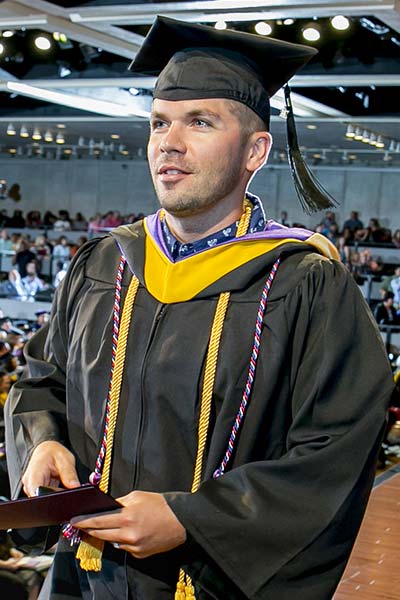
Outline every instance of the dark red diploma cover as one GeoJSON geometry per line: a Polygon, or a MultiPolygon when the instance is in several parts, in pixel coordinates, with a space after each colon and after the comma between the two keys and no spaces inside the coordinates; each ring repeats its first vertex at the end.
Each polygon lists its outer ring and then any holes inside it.
{"type": "Polygon", "coordinates": [[[98,513],[121,508],[120,504],[113,498],[100,491],[98,487],[90,485],[85,485],[78,488],[56,491],[33,497],[0,503],[0,530],[4,530],[16,528],[31,528],[50,525],[57,525],[68,522],[74,516],[98,513]]]}

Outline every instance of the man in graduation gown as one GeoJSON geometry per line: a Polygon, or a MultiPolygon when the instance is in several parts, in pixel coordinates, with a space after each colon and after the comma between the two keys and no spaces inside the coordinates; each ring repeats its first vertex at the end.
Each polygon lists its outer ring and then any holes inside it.
{"type": "Polygon", "coordinates": [[[118,228],[105,238],[92,240],[78,252],[56,296],[50,325],[41,329],[28,344],[29,377],[16,383],[7,405],[8,455],[14,496],[19,493],[21,476],[24,492],[33,496],[38,485],[61,485],[71,488],[90,481],[120,500],[122,510],[73,519],[64,535],[79,546],[61,537],[42,598],[103,598],[166,599],[174,598],[279,600],[329,600],[335,590],[355,539],[372,484],[392,381],[378,331],[353,279],[337,259],[337,251],[325,238],[302,229],[290,229],[266,219],[260,200],[245,191],[251,176],[265,163],[270,147],[268,98],[313,54],[309,48],[158,18],[132,68],[138,72],[161,73],[155,90],[148,155],[151,172],[162,209],[142,222],[118,228]]]}

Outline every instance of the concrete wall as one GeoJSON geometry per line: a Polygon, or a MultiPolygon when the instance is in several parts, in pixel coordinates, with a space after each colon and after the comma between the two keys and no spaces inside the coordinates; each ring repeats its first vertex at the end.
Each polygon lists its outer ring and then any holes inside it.
{"type": "MultiPolygon", "coordinates": [[[[9,215],[16,207],[26,211],[33,209],[57,211],[62,208],[68,209],[73,216],[79,210],[87,217],[99,212],[117,209],[126,214],[132,212],[153,212],[158,206],[146,161],[122,161],[88,160],[48,161],[41,159],[5,159],[0,162],[0,178],[5,178],[9,186],[16,182],[21,185],[22,199],[18,204],[9,199],[0,201],[0,208],[7,208],[9,215]]],[[[336,211],[339,223],[342,223],[352,209],[359,211],[362,219],[366,223],[371,216],[380,218],[383,224],[393,229],[400,228],[400,169],[390,168],[375,169],[351,167],[316,167],[312,169],[321,182],[340,203],[336,211]]],[[[287,210],[290,222],[297,221],[309,227],[319,222],[320,215],[307,216],[303,213],[297,200],[289,170],[286,166],[268,166],[261,170],[250,184],[250,191],[261,196],[265,204],[269,218],[278,218],[281,210],[287,210]]]]}

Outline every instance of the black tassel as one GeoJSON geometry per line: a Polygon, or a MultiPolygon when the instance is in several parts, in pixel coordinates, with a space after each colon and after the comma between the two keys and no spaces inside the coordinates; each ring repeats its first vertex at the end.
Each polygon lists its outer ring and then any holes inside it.
{"type": "Polygon", "coordinates": [[[308,214],[322,210],[331,208],[338,205],[334,198],[326,191],[313,174],[304,160],[299,147],[292,104],[290,94],[290,89],[288,85],[285,86],[285,100],[287,115],[287,145],[288,159],[297,195],[304,211],[308,214]]]}

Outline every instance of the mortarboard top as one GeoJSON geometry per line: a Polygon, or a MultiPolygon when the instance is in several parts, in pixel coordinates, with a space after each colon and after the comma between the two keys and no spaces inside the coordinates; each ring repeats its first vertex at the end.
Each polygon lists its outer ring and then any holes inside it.
{"type": "MultiPolygon", "coordinates": [[[[259,115],[269,130],[270,105],[269,99],[303,66],[317,53],[316,49],[307,46],[230,30],[218,30],[209,26],[194,24],[158,16],[129,68],[131,72],[140,74],[158,76],[153,95],[160,100],[231,99],[243,103],[259,115]]],[[[289,87],[285,86],[285,97],[287,116],[288,159],[297,194],[303,208],[308,213],[335,206],[335,201],[313,175],[301,155],[297,138],[289,87]]]]}
{"type": "Polygon", "coordinates": [[[159,76],[153,97],[169,100],[208,98],[223,98],[234,99],[247,105],[253,110],[268,124],[270,111],[269,100],[289,79],[318,52],[309,46],[294,44],[271,38],[229,30],[219,31],[212,27],[179,21],[158,15],[141,48],[129,68],[132,72],[159,76]]]}

